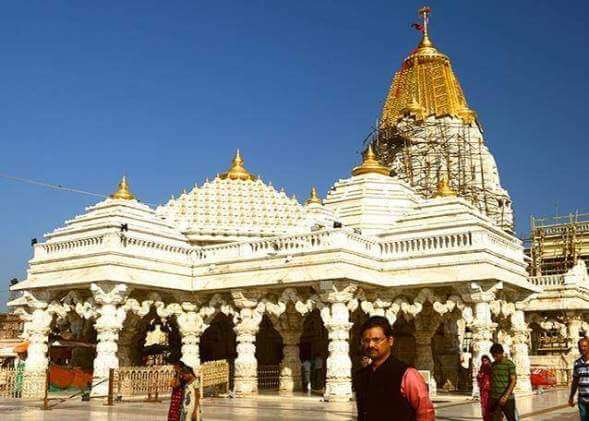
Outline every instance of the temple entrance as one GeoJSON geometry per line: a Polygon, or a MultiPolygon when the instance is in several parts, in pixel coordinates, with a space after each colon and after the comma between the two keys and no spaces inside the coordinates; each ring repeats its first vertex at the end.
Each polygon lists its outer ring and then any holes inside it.
{"type": "Polygon", "coordinates": [[[329,342],[327,329],[324,326],[320,315],[319,310],[315,309],[306,317],[303,323],[303,332],[300,339],[300,352],[302,363],[302,367],[303,391],[311,390],[315,393],[322,394],[325,386],[326,372],[326,362],[328,355],[328,346],[329,342]]]}
{"type": "Polygon", "coordinates": [[[126,319],[120,335],[118,356],[120,366],[143,366],[166,365],[181,358],[181,338],[175,318],[161,319],[154,308],[143,318],[133,314],[129,314],[126,319]]]}
{"type": "Polygon", "coordinates": [[[200,360],[203,362],[226,359],[232,364],[237,355],[236,350],[236,335],[233,329],[234,325],[231,319],[223,313],[218,313],[208,327],[203,333],[200,340],[200,360]]]}
{"type": "Polygon", "coordinates": [[[236,347],[236,335],[234,331],[234,324],[231,318],[222,313],[218,313],[205,331],[201,335],[199,347],[200,361],[203,362],[219,360],[227,360],[229,365],[230,373],[229,378],[230,388],[233,388],[234,376],[234,361],[237,356],[236,347]]]}
{"type": "Polygon", "coordinates": [[[256,337],[256,351],[255,355],[258,363],[257,370],[258,390],[279,390],[280,363],[283,358],[283,341],[281,336],[278,331],[274,328],[272,322],[268,316],[264,315],[259,327],[256,337]]]}

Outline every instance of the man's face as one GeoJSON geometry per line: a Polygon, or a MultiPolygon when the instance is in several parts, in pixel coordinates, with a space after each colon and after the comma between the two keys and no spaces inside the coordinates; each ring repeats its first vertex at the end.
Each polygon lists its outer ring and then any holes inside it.
{"type": "Polygon", "coordinates": [[[387,338],[384,333],[382,327],[373,327],[363,332],[361,340],[362,349],[365,355],[369,356],[373,360],[378,360],[390,354],[393,343],[393,338],[391,337],[387,338]]]}
{"type": "Polygon", "coordinates": [[[579,342],[579,350],[582,355],[587,355],[589,352],[589,340],[583,340],[579,342]]]}
{"type": "Polygon", "coordinates": [[[500,362],[503,358],[504,355],[503,352],[496,352],[498,353],[493,353],[492,355],[495,362],[500,362]]]}

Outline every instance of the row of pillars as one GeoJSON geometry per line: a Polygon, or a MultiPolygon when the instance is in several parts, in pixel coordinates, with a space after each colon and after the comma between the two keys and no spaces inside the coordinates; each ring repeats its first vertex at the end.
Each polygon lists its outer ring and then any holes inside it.
{"type": "MultiPolygon", "coordinates": [[[[329,296],[320,313],[329,337],[325,399],[332,401],[346,401],[352,398],[352,385],[351,378],[352,364],[349,353],[349,342],[351,325],[349,303],[352,298],[352,293],[337,292],[329,296]]],[[[107,395],[107,382],[109,370],[119,368],[119,362],[117,354],[119,337],[127,311],[121,304],[123,299],[97,300],[95,328],[97,332],[96,357],[94,361],[94,384],[101,382],[93,390],[93,395],[107,395]]],[[[257,311],[256,302],[250,302],[240,306],[235,328],[237,344],[234,385],[236,395],[243,396],[257,393],[257,367],[255,340],[263,315],[257,311]]],[[[300,387],[300,365],[298,344],[302,326],[301,317],[296,313],[285,312],[275,325],[284,338],[284,356],[280,370],[280,388],[283,393],[290,393],[300,387]]],[[[46,306],[41,306],[33,311],[25,325],[29,343],[28,357],[25,366],[26,378],[36,378],[35,374],[44,373],[48,366],[47,347],[49,329],[53,315],[46,306]]],[[[521,310],[511,312],[512,358],[516,364],[518,375],[517,391],[531,391],[529,375],[530,367],[528,352],[528,328],[521,310]]],[[[472,323],[473,337],[473,377],[477,374],[481,356],[489,353],[496,325],[492,320],[489,300],[481,300],[475,304],[472,323]]],[[[198,370],[200,364],[199,349],[200,336],[206,327],[196,310],[188,310],[177,316],[177,320],[182,339],[182,361],[198,370]]],[[[429,328],[417,325],[417,368],[432,370],[431,339],[439,323],[429,323],[429,328]]],[[[475,380],[473,393],[477,394],[475,380]]]]}

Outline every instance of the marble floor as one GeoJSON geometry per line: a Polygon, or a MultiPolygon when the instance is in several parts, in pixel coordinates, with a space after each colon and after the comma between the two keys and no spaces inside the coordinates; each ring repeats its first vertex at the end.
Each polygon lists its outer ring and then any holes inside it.
{"type": "MultiPolygon", "coordinates": [[[[339,421],[355,419],[355,409],[353,403],[324,403],[318,398],[303,397],[285,398],[263,396],[257,399],[204,399],[204,421],[250,420],[273,421],[278,419],[290,421],[339,421]]],[[[166,420],[168,402],[156,403],[134,402],[117,403],[114,407],[108,407],[96,400],[90,403],[78,401],[64,402],[49,411],[41,411],[38,405],[12,401],[0,401],[0,420],[5,421],[27,420],[54,421],[62,421],[66,419],[100,421],[121,420],[144,421],[166,420]]],[[[539,395],[532,395],[518,398],[518,407],[523,419],[535,421],[546,420],[578,420],[576,408],[564,408],[568,392],[564,388],[539,395]]],[[[436,400],[437,420],[464,421],[481,419],[478,402],[474,402],[458,397],[441,397],[436,400]]]]}

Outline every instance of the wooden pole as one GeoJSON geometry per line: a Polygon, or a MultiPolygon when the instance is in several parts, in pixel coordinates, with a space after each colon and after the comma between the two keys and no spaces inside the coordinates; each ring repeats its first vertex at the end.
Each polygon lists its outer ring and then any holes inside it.
{"type": "Polygon", "coordinates": [[[45,379],[44,394],[42,410],[49,410],[48,397],[48,393],[50,382],[49,376],[50,372],[50,368],[47,368],[45,374],[45,379]]]}
{"type": "Polygon", "coordinates": [[[108,406],[113,406],[114,382],[114,368],[110,368],[109,370],[108,389],[107,403],[105,404],[108,406]]]}

